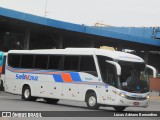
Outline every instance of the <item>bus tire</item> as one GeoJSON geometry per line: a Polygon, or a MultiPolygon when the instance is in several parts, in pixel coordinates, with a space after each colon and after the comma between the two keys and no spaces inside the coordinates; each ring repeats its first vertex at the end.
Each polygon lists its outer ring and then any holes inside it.
{"type": "Polygon", "coordinates": [[[0,91],[3,91],[4,89],[3,85],[3,81],[1,79],[0,82],[0,91]]]}
{"type": "Polygon", "coordinates": [[[31,90],[29,86],[25,86],[22,91],[22,99],[26,100],[27,101],[36,101],[38,99],[36,97],[32,97],[31,94],[31,90]]]}
{"type": "Polygon", "coordinates": [[[116,106],[114,107],[115,111],[116,111],[120,112],[125,110],[126,107],[122,106],[116,106]]]}
{"type": "Polygon", "coordinates": [[[88,108],[90,109],[94,109],[95,110],[99,109],[100,106],[97,102],[97,97],[95,93],[93,91],[92,93],[88,93],[86,96],[86,103],[88,108]]]}
{"type": "Polygon", "coordinates": [[[48,98],[44,98],[45,101],[49,104],[58,104],[56,103],[60,100],[58,99],[54,99],[48,98]]]}

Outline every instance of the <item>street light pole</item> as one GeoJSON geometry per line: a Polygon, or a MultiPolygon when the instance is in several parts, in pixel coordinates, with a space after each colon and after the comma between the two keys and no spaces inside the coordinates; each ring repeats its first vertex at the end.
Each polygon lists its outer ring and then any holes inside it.
{"type": "Polygon", "coordinates": [[[44,17],[48,16],[47,15],[47,2],[49,1],[46,0],[45,2],[45,6],[44,17]]]}

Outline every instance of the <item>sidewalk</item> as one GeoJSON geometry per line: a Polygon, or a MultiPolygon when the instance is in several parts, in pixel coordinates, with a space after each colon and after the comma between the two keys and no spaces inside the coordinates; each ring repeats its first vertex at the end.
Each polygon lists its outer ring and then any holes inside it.
{"type": "Polygon", "coordinates": [[[160,96],[150,96],[150,98],[149,99],[153,101],[159,101],[160,103],[160,96]]]}

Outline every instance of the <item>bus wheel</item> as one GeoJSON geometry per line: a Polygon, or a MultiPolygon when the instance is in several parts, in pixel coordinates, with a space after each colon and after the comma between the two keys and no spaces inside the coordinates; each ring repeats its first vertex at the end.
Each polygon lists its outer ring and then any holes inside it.
{"type": "Polygon", "coordinates": [[[54,99],[48,98],[44,98],[45,101],[50,104],[55,104],[60,100],[58,99],[54,99]]]}
{"type": "Polygon", "coordinates": [[[4,81],[0,80],[0,90],[3,91],[4,90],[3,86],[3,82],[4,81]]]}
{"type": "Polygon", "coordinates": [[[88,93],[86,97],[86,103],[89,109],[95,109],[95,110],[99,109],[100,106],[97,102],[97,98],[95,93],[88,93]]]}
{"type": "Polygon", "coordinates": [[[36,101],[38,99],[36,98],[31,96],[31,90],[29,86],[25,86],[22,91],[22,99],[26,100],[27,101],[36,101]]]}
{"type": "Polygon", "coordinates": [[[122,110],[123,112],[126,107],[122,106],[121,106],[115,106],[114,108],[115,110],[121,112],[122,110]]]}

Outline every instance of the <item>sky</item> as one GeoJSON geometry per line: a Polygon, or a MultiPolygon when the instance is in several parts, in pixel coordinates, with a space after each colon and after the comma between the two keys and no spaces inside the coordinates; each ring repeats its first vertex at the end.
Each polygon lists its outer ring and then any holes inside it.
{"type": "Polygon", "coordinates": [[[0,0],[0,7],[2,7],[7,8],[19,11],[36,15],[50,18],[62,21],[78,24],[83,24],[91,26],[95,25],[97,22],[112,26],[135,27],[155,27],[160,26],[160,0],[0,0]]]}

